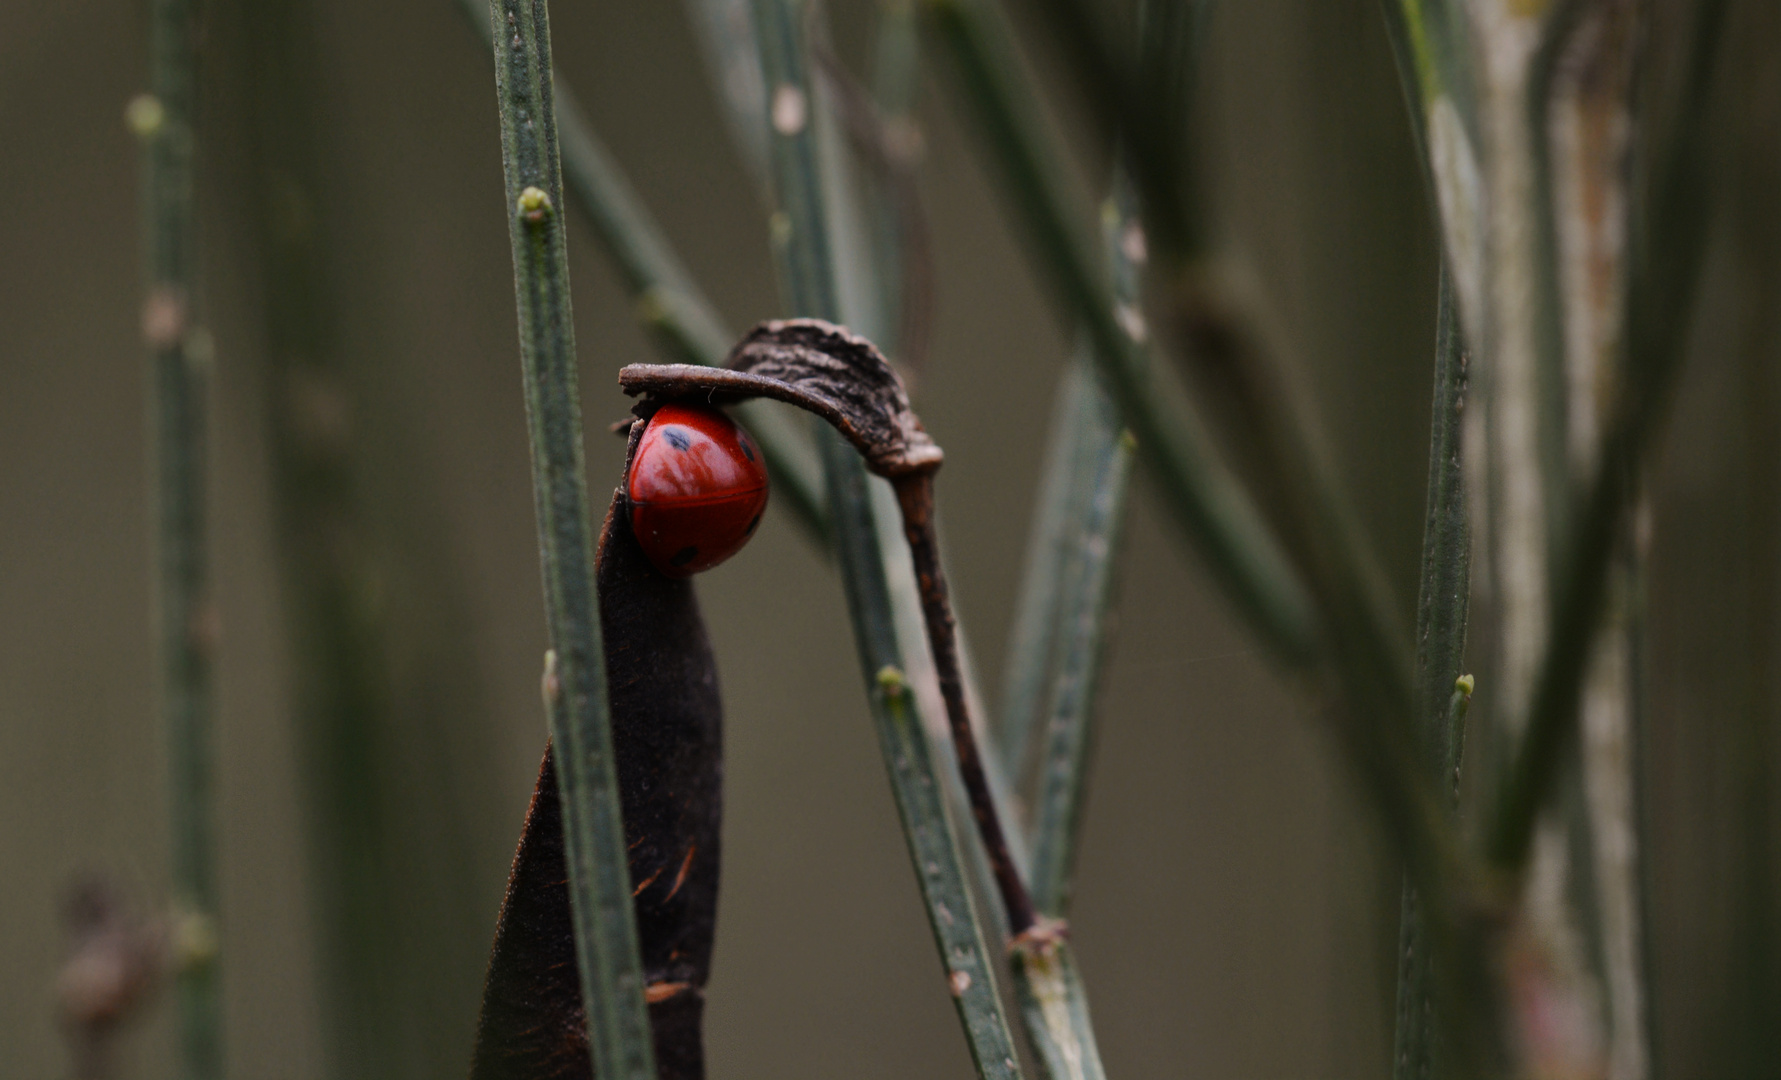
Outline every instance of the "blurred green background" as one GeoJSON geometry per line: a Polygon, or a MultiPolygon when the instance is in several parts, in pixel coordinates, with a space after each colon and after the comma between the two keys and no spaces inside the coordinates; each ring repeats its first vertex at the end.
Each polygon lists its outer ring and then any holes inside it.
{"type": "MultiPolygon", "coordinates": [[[[314,187],[284,211],[321,251],[330,381],[295,384],[268,351],[262,160],[255,151],[253,4],[207,4],[200,188],[204,316],[216,339],[213,548],[223,629],[217,719],[229,1062],[241,1080],[459,1076],[466,1070],[486,949],[545,734],[536,688],[544,644],[491,67],[451,0],[320,1],[303,9],[313,32],[314,187]],[[372,676],[387,706],[355,739],[355,773],[332,819],[305,786],[319,744],[293,705],[306,690],[281,585],[272,439],[282,409],[350,447],[357,517],[334,538],[352,549],[355,610],[389,632],[372,676]],[[345,828],[377,888],[356,900],[361,939],[329,939],[325,914],[338,904],[313,839],[345,828]],[[345,954],[372,992],[348,1004],[336,993],[345,954]]],[[[106,873],[148,908],[165,899],[164,765],[153,711],[144,376],[138,333],[137,151],[121,113],[145,82],[144,11],[135,3],[0,3],[0,470],[0,1076],[64,1075],[50,989],[61,953],[58,900],[75,873],[106,873]]],[[[1103,686],[1103,725],[1072,923],[1108,1070],[1116,1076],[1339,1077],[1386,1075],[1399,885],[1306,703],[1261,661],[1139,486],[1122,566],[1118,630],[1103,686]]],[[[1774,875],[1772,769],[1776,438],[1779,69],[1774,5],[1752,0],[1736,8],[1721,124],[1726,167],[1693,364],[1657,484],[1650,653],[1654,956],[1660,1056],[1671,1076],[1710,1076],[1755,998],[1735,987],[1774,986],[1773,910],[1747,902],[1774,875]]],[[[778,513],[747,550],[699,582],[727,695],[725,878],[707,1034],[714,1078],[970,1076],[969,1065],[926,930],[864,702],[835,573],[778,513]]],[[[1229,249],[1256,279],[1409,615],[1420,536],[1434,321],[1435,240],[1376,0],[1263,0],[1225,5],[1214,22],[1212,171],[1229,249]]],[[[1070,340],[1041,294],[953,109],[943,67],[927,77],[921,181],[933,237],[937,321],[917,407],[948,458],[938,486],[957,600],[985,687],[997,687],[1052,392],[1070,340]]],[[[733,151],[680,5],[559,0],[552,12],[558,66],[695,273],[735,327],[780,313],[757,192],[733,151]]],[[[569,218],[592,489],[616,482],[623,446],[600,429],[625,413],[616,368],[654,357],[584,221],[569,218]]],[[[169,1013],[161,1006],[124,1042],[119,1077],[170,1075],[169,1013]]],[[[857,65],[868,53],[873,4],[831,3],[837,49],[857,65]]]]}

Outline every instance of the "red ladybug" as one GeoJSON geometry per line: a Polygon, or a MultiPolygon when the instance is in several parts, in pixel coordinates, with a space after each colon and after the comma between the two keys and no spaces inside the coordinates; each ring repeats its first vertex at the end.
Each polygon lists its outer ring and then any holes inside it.
{"type": "Polygon", "coordinates": [[[759,452],[746,433],[721,411],[703,405],[667,404],[649,419],[626,479],[632,529],[648,560],[664,575],[680,579],[722,563],[742,547],[758,526],[768,500],[768,477],[759,452]]]}

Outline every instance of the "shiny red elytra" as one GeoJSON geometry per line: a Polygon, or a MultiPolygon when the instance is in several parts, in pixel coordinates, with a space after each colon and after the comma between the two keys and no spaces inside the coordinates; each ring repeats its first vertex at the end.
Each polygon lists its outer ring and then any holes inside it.
{"type": "Polygon", "coordinates": [[[626,479],[632,529],[647,558],[665,576],[683,578],[715,566],[737,552],[755,531],[768,500],[768,477],[759,452],[745,432],[720,410],[699,405],[667,404],[648,420],[626,479]]]}

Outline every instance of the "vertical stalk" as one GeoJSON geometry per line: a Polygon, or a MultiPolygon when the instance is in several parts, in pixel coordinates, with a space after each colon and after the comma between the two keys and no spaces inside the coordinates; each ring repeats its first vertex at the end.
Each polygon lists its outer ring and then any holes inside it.
{"type": "MultiPolygon", "coordinates": [[[[1636,121],[1633,98],[1635,10],[1629,3],[1567,0],[1548,16],[1547,37],[1530,76],[1530,122],[1535,132],[1539,270],[1542,297],[1541,366],[1556,417],[1545,441],[1564,440],[1546,453],[1559,463],[1548,500],[1552,515],[1553,551],[1567,530],[1564,505],[1573,481],[1590,476],[1603,416],[1610,412],[1623,346],[1631,140],[1636,121]]],[[[1644,1080],[1649,1069],[1638,874],[1644,856],[1637,816],[1639,778],[1634,744],[1639,682],[1633,667],[1643,605],[1636,591],[1643,579],[1638,541],[1615,553],[1607,618],[1588,661],[1580,711],[1583,736],[1575,781],[1582,797],[1572,799],[1573,886],[1595,976],[1602,989],[1609,1076],[1614,1080],[1644,1080]]]]}
{"type": "MultiPolygon", "coordinates": [[[[1437,783],[1450,790],[1449,811],[1457,812],[1458,768],[1463,746],[1463,708],[1471,687],[1455,688],[1460,675],[1469,604],[1470,534],[1461,466],[1460,433],[1466,386],[1466,355],[1451,281],[1443,268],[1439,288],[1429,468],[1417,623],[1418,705],[1426,761],[1437,783]]],[[[1399,950],[1399,974],[1393,1080],[1421,1080],[1432,1074],[1436,1031],[1433,1002],[1432,949],[1416,889],[1407,876],[1403,884],[1399,950]]]]}
{"type": "MultiPolygon", "coordinates": [[[[1080,355],[1066,377],[1077,403],[1067,441],[1077,445],[1070,483],[1074,490],[1066,516],[1067,540],[1058,574],[1062,584],[1055,612],[1055,664],[1049,682],[1035,800],[1031,886],[1037,907],[1046,914],[1062,917],[1067,910],[1094,733],[1095,698],[1108,628],[1108,616],[1134,453],[1133,440],[1120,424],[1118,413],[1094,370],[1092,355],[1080,355]]],[[[1139,320],[1139,268],[1145,253],[1134,194],[1122,171],[1116,170],[1113,193],[1103,208],[1103,229],[1114,294],[1123,320],[1139,320]]],[[[1024,744],[1016,761],[1027,759],[1024,744]]]]}
{"type": "Polygon", "coordinates": [[[507,199],[549,640],[543,687],[563,810],[569,889],[594,1075],[610,1080],[652,1080],[656,1076],[614,765],[587,494],[553,94],[547,0],[491,0],[491,24],[498,28],[494,50],[507,199]]]}
{"type": "MultiPolygon", "coordinates": [[[[964,866],[941,800],[941,786],[904,676],[863,463],[852,448],[825,426],[817,436],[825,471],[835,550],[863,669],[869,681],[869,700],[933,933],[979,1076],[1014,1079],[1021,1074],[995,984],[993,963],[964,876],[964,866]]],[[[832,319],[840,315],[812,128],[812,104],[803,34],[808,7],[802,0],[755,0],[756,28],[767,89],[769,158],[778,207],[772,219],[772,235],[787,301],[798,314],[832,319]]]]}
{"type": "Polygon", "coordinates": [[[887,353],[903,360],[905,370],[916,376],[923,367],[932,308],[932,268],[925,223],[921,218],[914,173],[921,149],[921,131],[916,112],[921,70],[919,44],[913,0],[880,0],[875,36],[870,97],[878,119],[877,139],[881,150],[878,173],[869,187],[873,242],[878,264],[878,304],[885,326],[896,328],[887,353]]]}
{"type": "MultiPolygon", "coordinates": [[[[635,301],[637,315],[663,350],[680,362],[720,367],[737,335],[724,325],[713,304],[707,299],[566,85],[558,79],[554,94],[563,170],[569,195],[582,209],[635,301]]],[[[825,545],[827,524],[814,457],[801,432],[767,403],[746,402],[735,409],[765,453],[768,471],[779,498],[810,539],[825,545]]],[[[458,6],[487,45],[491,42],[487,5],[481,0],[458,0],[458,6]]]]}
{"type": "Polygon", "coordinates": [[[1552,793],[1560,768],[1577,735],[1577,702],[1587,654],[1607,598],[1610,556],[1621,538],[1633,491],[1627,480],[1644,462],[1667,410],[1681,362],[1707,239],[1710,145],[1706,116],[1727,5],[1726,0],[1703,0],[1695,11],[1681,94],[1662,157],[1651,165],[1649,207],[1630,229],[1625,337],[1625,381],[1603,423],[1596,467],[1575,503],[1572,528],[1559,570],[1546,651],[1530,701],[1526,733],[1496,791],[1484,837],[1485,855],[1501,870],[1520,873],[1529,857],[1537,815],[1552,793]]]}
{"type": "Polygon", "coordinates": [[[1132,443],[1123,432],[1112,430],[1095,469],[1087,474],[1093,486],[1071,568],[1071,601],[1062,612],[1058,667],[1052,686],[1044,751],[1040,764],[1035,805],[1031,887],[1038,910],[1060,917],[1068,906],[1093,742],[1094,707],[1112,592],[1114,564],[1122,532],[1125,496],[1131,471],[1132,443]]]}
{"type": "Polygon", "coordinates": [[[768,96],[762,71],[753,0],[682,0],[704,58],[708,76],[716,93],[733,144],[764,202],[770,205],[774,200],[769,149],[768,96]]]}
{"type": "MultiPolygon", "coordinates": [[[[913,398],[924,346],[928,251],[911,155],[919,139],[913,108],[920,58],[910,4],[887,0],[878,19],[873,92],[855,82],[826,43],[812,41],[811,51],[823,114],[833,113],[836,123],[817,129],[824,205],[830,224],[830,248],[838,279],[854,284],[840,293],[839,305],[848,325],[900,361],[899,374],[913,398]],[[838,226],[865,217],[875,226],[872,244],[838,226]],[[853,155],[838,161],[835,127],[843,128],[853,155]]],[[[887,480],[868,480],[881,558],[906,675],[919,713],[928,721],[929,750],[944,777],[948,808],[955,814],[973,815],[954,741],[947,703],[932,650],[915,561],[896,492],[887,480]]],[[[1011,779],[997,754],[985,752],[979,759],[998,822],[1017,822],[1011,779]]],[[[963,699],[974,722],[985,713],[969,660],[968,638],[962,624],[956,631],[963,699]]],[[[967,835],[961,844],[982,897],[998,892],[988,850],[967,835]]],[[[1004,848],[1017,873],[1024,876],[1026,850],[1014,842],[1004,848]]],[[[991,904],[988,923],[1006,937],[1004,912],[991,904]]]]}
{"type": "Polygon", "coordinates": [[[1170,510],[1196,545],[1245,621],[1276,654],[1295,667],[1309,665],[1318,649],[1311,599],[1251,500],[1216,455],[1203,424],[1161,385],[1140,344],[1115,320],[1116,305],[1069,213],[1054,153],[1028,103],[1028,88],[1020,76],[1011,30],[998,7],[978,0],[926,0],[924,8],[940,38],[953,52],[964,97],[973,108],[988,152],[1002,168],[1017,219],[1034,244],[1036,260],[1049,275],[1063,303],[1081,319],[1108,385],[1170,510]]]}
{"type": "Polygon", "coordinates": [[[128,120],[144,143],[142,186],[146,292],[141,325],[148,350],[154,412],[156,536],[160,712],[168,740],[172,882],[177,923],[176,991],[182,1069],[188,1080],[217,1080],[224,1071],[218,929],[218,887],[214,845],[211,669],[218,630],[216,612],[209,594],[206,466],[210,340],[195,320],[196,223],[194,177],[198,15],[195,0],[154,0],[150,7],[150,91],[131,104],[128,120]]]}
{"type": "Polygon", "coordinates": [[[401,959],[391,948],[395,917],[385,868],[389,857],[388,779],[381,741],[391,718],[384,664],[387,627],[382,613],[363,599],[371,558],[358,483],[351,418],[353,396],[335,338],[316,211],[319,192],[314,105],[313,31],[307,4],[290,0],[263,0],[246,8],[246,46],[251,83],[250,110],[267,354],[267,393],[275,522],[294,678],[294,700],[319,944],[320,1002],[330,1077],[399,1075],[403,1060],[391,1008],[401,995],[395,976],[401,959]]]}
{"type": "Polygon", "coordinates": [[[1193,342],[1198,365],[1231,376],[1232,418],[1282,498],[1276,508],[1290,528],[1285,544],[1262,518],[1255,502],[1211,446],[1210,435],[1161,369],[1144,362],[1145,348],[1115,316],[1118,309],[1076,232],[1060,184],[1059,153],[1036,120],[1006,20],[992,0],[927,0],[926,8],[957,61],[962,87],[982,126],[986,151],[1003,168],[1018,218],[1063,300],[1090,332],[1109,388],[1164,498],[1251,626],[1284,663],[1305,671],[1323,660],[1340,690],[1340,706],[1328,715],[1392,839],[1424,881],[1461,879],[1457,848],[1406,737],[1414,709],[1409,665],[1400,660],[1389,606],[1349,507],[1329,481],[1328,468],[1297,429],[1254,328],[1226,298],[1209,294],[1197,270],[1167,279],[1178,291],[1180,328],[1193,342]]]}
{"type": "MultiPolygon", "coordinates": [[[[1077,403],[1069,421],[1080,445],[1070,477],[1073,524],[1063,560],[1057,568],[1062,593],[1054,609],[1056,666],[1050,681],[1044,752],[1038,769],[1029,881],[1037,910],[1060,919],[1067,914],[1076,843],[1080,830],[1092,744],[1096,691],[1133,454],[1131,440],[1120,427],[1085,355],[1066,372],[1066,386],[1077,403]]],[[[1015,985],[1024,1027],[1046,1080],[1099,1080],[1104,1074],[1084,987],[1067,941],[1048,949],[1021,949],[1012,957],[1015,985]]],[[[1018,762],[1026,757],[1026,740],[1019,743],[1018,762]]]]}
{"type": "MultiPolygon", "coordinates": [[[[1057,652],[1059,612],[1063,605],[1070,544],[1079,521],[1085,485],[1081,478],[1084,455],[1081,448],[1092,385],[1092,359],[1078,355],[1067,367],[1059,383],[1022,576],[1008,641],[996,738],[1005,769],[1015,778],[1023,775],[1057,652]]],[[[1077,345],[1079,354],[1090,348],[1085,341],[1077,345]]]]}

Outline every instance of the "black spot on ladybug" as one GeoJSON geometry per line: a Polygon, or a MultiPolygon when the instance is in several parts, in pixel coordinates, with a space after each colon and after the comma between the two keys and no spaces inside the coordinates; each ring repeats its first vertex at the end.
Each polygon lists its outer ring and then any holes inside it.
{"type": "Polygon", "coordinates": [[[671,565],[677,567],[686,565],[697,556],[697,546],[688,546],[675,553],[669,560],[671,565]]]}
{"type": "Polygon", "coordinates": [[[761,515],[757,513],[750,522],[745,532],[745,535],[751,535],[761,519],[761,515]]]}
{"type": "Polygon", "coordinates": [[[666,427],[663,432],[663,437],[671,447],[679,451],[685,451],[689,449],[691,442],[686,433],[675,427],[666,427]]]}
{"type": "Polygon", "coordinates": [[[754,462],[756,459],[755,454],[749,440],[744,436],[739,435],[738,443],[742,452],[749,462],[754,462]]]}

